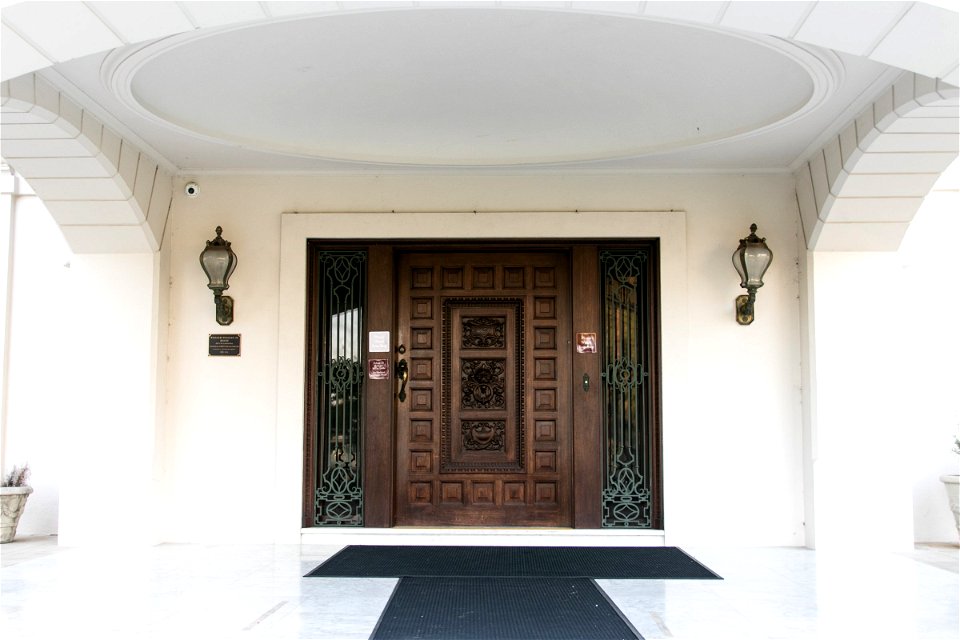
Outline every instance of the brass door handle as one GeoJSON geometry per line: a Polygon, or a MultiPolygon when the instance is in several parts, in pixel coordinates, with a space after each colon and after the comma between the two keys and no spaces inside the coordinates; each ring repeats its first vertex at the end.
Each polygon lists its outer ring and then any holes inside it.
{"type": "Polygon", "coordinates": [[[406,397],[405,389],[409,375],[408,363],[407,363],[406,359],[401,359],[396,365],[396,376],[401,382],[401,386],[397,396],[399,401],[401,402],[405,401],[406,397]]]}

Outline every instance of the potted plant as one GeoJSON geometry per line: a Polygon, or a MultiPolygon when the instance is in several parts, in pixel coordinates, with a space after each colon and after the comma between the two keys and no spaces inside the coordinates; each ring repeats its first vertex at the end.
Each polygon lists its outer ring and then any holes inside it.
{"type": "Polygon", "coordinates": [[[0,525],[3,529],[0,533],[0,543],[6,543],[14,540],[19,519],[24,509],[28,497],[34,490],[26,483],[30,473],[28,464],[21,467],[14,467],[12,471],[4,476],[0,488],[0,507],[2,511],[0,515],[0,525]]]}
{"type": "MultiPolygon", "coordinates": [[[[958,532],[960,534],[960,475],[954,474],[945,474],[940,476],[940,479],[944,484],[948,497],[950,505],[958,532]]],[[[953,449],[954,453],[960,455],[960,436],[955,436],[955,440],[953,449]]]]}

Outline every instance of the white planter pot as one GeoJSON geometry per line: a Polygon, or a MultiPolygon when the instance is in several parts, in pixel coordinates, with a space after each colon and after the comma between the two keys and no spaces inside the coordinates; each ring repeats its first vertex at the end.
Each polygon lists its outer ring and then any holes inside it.
{"type": "Polygon", "coordinates": [[[960,535],[960,475],[943,475],[939,478],[944,484],[948,497],[949,502],[958,532],[960,535]]]}
{"type": "Polygon", "coordinates": [[[0,543],[12,542],[15,538],[17,525],[20,517],[23,512],[28,497],[33,491],[32,487],[26,486],[18,487],[0,487],[0,529],[0,543]]]}

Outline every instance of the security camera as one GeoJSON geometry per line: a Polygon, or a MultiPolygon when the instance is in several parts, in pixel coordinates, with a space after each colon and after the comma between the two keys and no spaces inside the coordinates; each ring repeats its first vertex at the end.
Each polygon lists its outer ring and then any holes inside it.
{"type": "Polygon", "coordinates": [[[195,182],[190,182],[185,185],[184,191],[187,197],[194,198],[198,197],[200,192],[200,186],[195,182]]]}

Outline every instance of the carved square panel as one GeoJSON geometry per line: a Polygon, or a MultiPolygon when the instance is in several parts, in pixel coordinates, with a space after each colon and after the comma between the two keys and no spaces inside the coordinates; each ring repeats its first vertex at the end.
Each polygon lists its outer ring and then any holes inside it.
{"type": "Polygon", "coordinates": [[[522,505],[526,504],[525,491],[526,486],[524,482],[503,482],[503,505],[522,505]]]}
{"type": "Polygon", "coordinates": [[[557,468],[557,453],[554,451],[536,451],[534,455],[534,470],[538,472],[556,472],[557,468]]]}
{"type": "Polygon", "coordinates": [[[555,411],[557,407],[557,393],[555,389],[536,389],[534,396],[534,409],[538,411],[555,411]]]}
{"type": "Polygon", "coordinates": [[[556,319],[556,302],[554,297],[536,297],[534,300],[534,317],[537,319],[556,319]]]}
{"type": "Polygon", "coordinates": [[[535,361],[535,378],[539,380],[557,380],[556,359],[554,358],[537,358],[535,361]]]}
{"type": "Polygon", "coordinates": [[[465,410],[506,410],[506,359],[462,359],[460,368],[461,372],[460,389],[461,393],[460,402],[461,408],[465,410]]]}
{"type": "Polygon", "coordinates": [[[477,317],[461,317],[461,348],[466,349],[506,349],[506,327],[507,319],[503,316],[491,316],[477,317]]]}
{"type": "Polygon", "coordinates": [[[440,502],[446,504],[462,504],[463,500],[463,484],[460,482],[440,482],[440,502]]]}
{"type": "Polygon", "coordinates": [[[433,437],[432,420],[412,420],[410,423],[410,442],[432,442],[433,437]]]}
{"type": "Polygon", "coordinates": [[[432,503],[432,482],[411,482],[408,488],[408,502],[412,505],[428,505],[432,503]]]}
{"type": "Polygon", "coordinates": [[[495,285],[495,267],[489,266],[475,266],[472,270],[472,287],[475,289],[492,289],[495,285]]]}
{"type": "Polygon", "coordinates": [[[411,315],[412,319],[433,319],[433,298],[411,298],[411,315]]]}
{"type": "Polygon", "coordinates": [[[535,504],[539,505],[552,504],[556,504],[558,492],[557,489],[557,484],[553,482],[537,482],[535,485],[534,500],[535,504]]]}
{"type": "Polygon", "coordinates": [[[432,400],[432,389],[411,389],[408,394],[411,405],[410,410],[413,411],[432,411],[433,407],[432,400]]]}
{"type": "Polygon", "coordinates": [[[478,421],[474,420],[465,420],[461,422],[462,439],[461,446],[464,451],[505,451],[505,421],[499,420],[478,421]]]}
{"type": "Polygon", "coordinates": [[[411,328],[411,349],[433,349],[433,333],[432,328],[411,328]]]}
{"type": "Polygon", "coordinates": [[[534,270],[534,284],[535,288],[556,288],[556,271],[554,267],[536,267],[534,270]]]}
{"type": "Polygon", "coordinates": [[[535,423],[535,440],[542,442],[556,441],[556,421],[552,420],[537,420],[535,423]]]}
{"type": "Polygon", "coordinates": [[[432,267],[413,267],[411,270],[411,289],[433,289],[433,271],[432,267]]]}
{"type": "Polygon", "coordinates": [[[494,494],[495,485],[491,482],[473,482],[472,485],[472,500],[473,504],[495,504],[494,494]]]}
{"type": "Polygon", "coordinates": [[[554,328],[544,327],[534,329],[534,348],[544,350],[552,350],[556,349],[556,331],[554,328]]]}
{"type": "Polygon", "coordinates": [[[433,379],[433,358],[411,358],[410,371],[410,380],[421,380],[428,381],[433,379]]]}
{"type": "Polygon", "coordinates": [[[432,451],[410,451],[410,469],[412,473],[428,473],[432,471],[432,451]]]}
{"type": "Polygon", "coordinates": [[[464,286],[464,267],[442,267],[442,287],[446,289],[462,289],[464,286]]]}
{"type": "Polygon", "coordinates": [[[525,267],[517,267],[505,266],[503,269],[504,289],[525,289],[525,267]]]}

